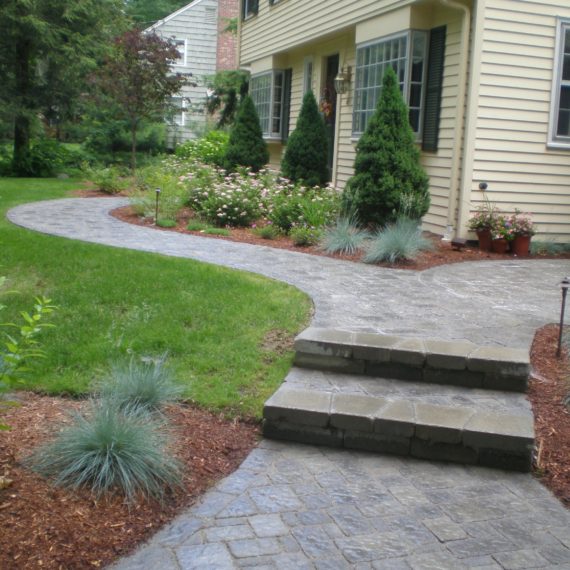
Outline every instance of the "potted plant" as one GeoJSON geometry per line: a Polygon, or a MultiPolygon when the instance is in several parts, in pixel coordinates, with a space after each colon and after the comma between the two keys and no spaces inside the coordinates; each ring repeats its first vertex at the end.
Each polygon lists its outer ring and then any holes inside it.
{"type": "Polygon", "coordinates": [[[497,217],[495,225],[492,231],[492,239],[491,248],[493,252],[503,254],[509,250],[509,246],[514,238],[514,234],[510,218],[501,215],[497,217]]]}
{"type": "Polygon", "coordinates": [[[468,224],[469,229],[476,233],[479,243],[479,248],[484,251],[490,251],[492,243],[492,235],[498,220],[498,209],[487,199],[483,205],[478,207],[476,211],[472,216],[468,224]]]}
{"type": "Polygon", "coordinates": [[[530,217],[530,214],[524,213],[517,209],[515,209],[515,213],[510,217],[509,221],[513,236],[511,247],[512,254],[522,257],[525,257],[529,255],[531,238],[536,232],[535,226],[530,217]]]}

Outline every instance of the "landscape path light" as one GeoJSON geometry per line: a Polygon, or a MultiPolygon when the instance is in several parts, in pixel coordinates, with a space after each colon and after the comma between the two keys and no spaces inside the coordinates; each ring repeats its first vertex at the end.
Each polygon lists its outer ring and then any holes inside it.
{"type": "Polygon", "coordinates": [[[160,188],[156,188],[156,195],[155,214],[155,224],[156,226],[158,221],[159,203],[159,199],[161,191],[161,189],[160,188]]]}
{"type": "Polygon", "coordinates": [[[570,277],[566,277],[561,281],[560,285],[562,292],[562,302],[561,307],[560,322],[558,344],[557,351],[556,353],[557,357],[561,357],[561,350],[563,331],[564,322],[564,318],[566,299],[567,293],[570,286],[570,277]]]}

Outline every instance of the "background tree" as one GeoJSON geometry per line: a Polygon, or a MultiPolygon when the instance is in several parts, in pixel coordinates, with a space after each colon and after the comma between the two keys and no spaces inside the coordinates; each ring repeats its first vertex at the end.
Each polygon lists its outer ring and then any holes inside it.
{"type": "Polygon", "coordinates": [[[218,72],[206,82],[212,93],[208,98],[206,105],[207,112],[211,115],[215,114],[219,112],[219,118],[216,126],[219,128],[233,124],[240,103],[247,94],[249,83],[249,73],[242,70],[224,70],[218,72]]]}
{"type": "Polygon", "coordinates": [[[140,28],[146,28],[163,18],[189,3],[189,0],[125,0],[125,12],[135,23],[140,28]]]}
{"type": "Polygon", "coordinates": [[[299,181],[309,186],[322,185],[329,181],[328,156],[328,145],[324,122],[319,112],[317,103],[312,91],[308,91],[304,96],[301,109],[295,129],[291,134],[287,142],[286,151],[282,163],[282,172],[285,177],[295,182],[299,181]]]}
{"type": "Polygon", "coordinates": [[[251,97],[248,95],[243,100],[238,110],[235,122],[231,130],[228,146],[224,162],[224,167],[229,171],[233,171],[238,166],[244,166],[249,167],[254,171],[258,171],[266,165],[269,159],[269,154],[266,143],[263,138],[258,115],[251,97]]]}
{"type": "Polygon", "coordinates": [[[357,216],[360,222],[382,226],[397,219],[402,207],[407,210],[406,215],[419,219],[426,213],[429,207],[429,179],[419,163],[420,156],[409,121],[409,111],[403,99],[394,70],[390,67],[386,72],[383,81],[381,95],[377,107],[357,145],[357,152],[354,165],[354,176],[349,179],[343,196],[344,210],[357,216]]]}
{"type": "Polygon", "coordinates": [[[0,102],[5,120],[13,125],[13,169],[16,174],[26,175],[30,152],[30,141],[34,124],[39,124],[38,117],[52,114],[60,119],[70,113],[74,102],[84,88],[87,75],[93,70],[107,47],[109,41],[125,23],[121,0],[5,0],[2,4],[0,29],[0,102]]]}
{"type": "Polygon", "coordinates": [[[103,98],[108,100],[114,107],[117,118],[128,119],[131,135],[131,166],[134,171],[136,166],[137,132],[142,120],[152,118],[163,113],[170,98],[178,93],[188,79],[185,75],[171,73],[170,66],[179,55],[175,45],[153,33],[144,34],[139,30],[129,30],[116,39],[113,51],[104,64],[95,75],[94,80],[103,98]]]}

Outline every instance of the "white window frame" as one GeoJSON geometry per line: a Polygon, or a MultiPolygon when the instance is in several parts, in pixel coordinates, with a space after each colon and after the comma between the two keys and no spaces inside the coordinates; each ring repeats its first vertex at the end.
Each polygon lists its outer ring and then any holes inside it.
{"type": "Polygon", "coordinates": [[[284,123],[283,119],[283,115],[285,96],[285,71],[281,69],[274,69],[269,71],[253,75],[250,81],[250,92],[257,110],[258,106],[254,92],[255,88],[255,80],[270,76],[271,77],[269,88],[269,111],[266,126],[265,123],[265,118],[260,117],[261,126],[264,140],[281,140],[284,123]],[[277,88],[276,82],[277,77],[281,77],[281,91],[279,100],[276,99],[277,88]],[[275,119],[279,121],[279,129],[275,130],[273,127],[275,119]],[[276,107],[278,103],[279,109],[278,114],[276,114],[276,107]]]}
{"type": "MultiPolygon", "coordinates": [[[[406,49],[405,64],[403,87],[403,93],[405,102],[409,106],[412,81],[411,80],[411,63],[413,59],[413,38],[415,34],[424,36],[424,45],[421,90],[418,125],[418,130],[414,131],[417,141],[421,142],[423,123],[423,119],[425,108],[425,87],[427,74],[428,60],[429,31],[409,29],[403,32],[401,32],[358,44],[356,47],[356,60],[354,80],[353,95],[354,106],[353,110],[352,133],[352,139],[357,140],[364,131],[355,131],[356,113],[363,111],[357,108],[357,83],[356,79],[358,71],[358,50],[367,48],[405,37],[406,39],[406,49]]],[[[376,90],[380,87],[382,79],[380,77],[380,83],[376,83],[376,90]]]]}
{"type": "Polygon", "coordinates": [[[174,109],[172,116],[170,123],[174,126],[181,127],[185,127],[185,119],[187,107],[187,98],[181,96],[171,97],[171,102],[174,109]],[[175,106],[173,103],[179,100],[181,101],[180,107],[175,106]],[[181,117],[178,121],[177,116],[181,117]]]}
{"type": "Polygon", "coordinates": [[[244,4],[243,11],[243,18],[244,20],[248,19],[257,15],[257,12],[253,10],[251,6],[252,2],[252,0],[243,0],[244,4]]]}
{"type": "Polygon", "coordinates": [[[185,67],[187,59],[187,39],[183,39],[173,38],[172,41],[175,48],[183,54],[173,62],[173,67],[185,67]]]}
{"type": "Polygon", "coordinates": [[[557,134],[558,125],[560,110],[560,97],[561,89],[564,85],[570,87],[570,80],[563,80],[563,70],[565,41],[566,31],[570,30],[570,19],[558,18],[557,25],[555,51],[551,97],[549,128],[547,146],[551,148],[570,150],[570,136],[562,136],[557,134]]]}
{"type": "Polygon", "coordinates": [[[314,60],[313,56],[308,56],[304,58],[303,71],[303,96],[309,91],[313,91],[314,64],[314,60]]]}

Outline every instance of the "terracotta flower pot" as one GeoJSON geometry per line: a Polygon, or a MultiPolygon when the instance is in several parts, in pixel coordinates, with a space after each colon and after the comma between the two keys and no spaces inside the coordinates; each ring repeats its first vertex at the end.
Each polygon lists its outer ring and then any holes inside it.
{"type": "Polygon", "coordinates": [[[483,251],[491,251],[492,240],[491,235],[491,229],[481,229],[476,231],[477,236],[479,244],[479,249],[483,251]]]}
{"type": "Polygon", "coordinates": [[[517,235],[512,242],[511,247],[511,252],[515,255],[521,257],[527,257],[530,253],[530,248],[531,236],[527,235],[517,235]]]}
{"type": "Polygon", "coordinates": [[[491,244],[492,250],[495,253],[503,254],[507,252],[508,251],[509,243],[505,238],[502,238],[498,239],[493,239],[491,244]]]}

